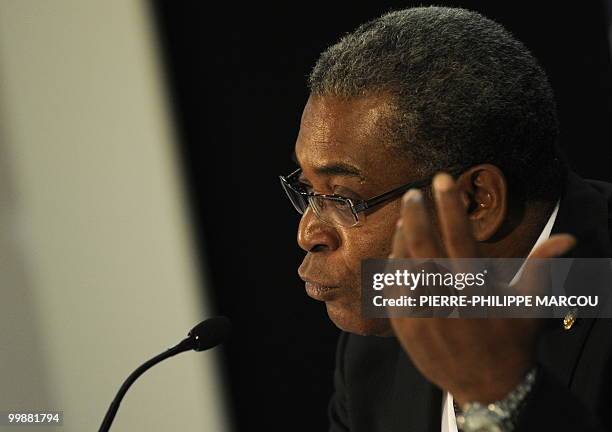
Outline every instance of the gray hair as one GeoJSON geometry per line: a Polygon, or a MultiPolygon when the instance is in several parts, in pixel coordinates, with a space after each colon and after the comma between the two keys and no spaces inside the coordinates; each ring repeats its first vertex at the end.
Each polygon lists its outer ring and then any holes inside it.
{"type": "Polygon", "coordinates": [[[565,171],[558,148],[558,124],[553,93],[543,70],[528,50],[499,24],[477,13],[457,8],[435,7],[417,7],[389,13],[362,25],[322,53],[309,77],[311,95],[351,98],[377,94],[389,94],[393,111],[385,132],[395,149],[411,156],[417,163],[422,175],[449,168],[465,169],[480,163],[491,163],[499,167],[507,178],[511,189],[528,199],[555,199],[561,191],[556,187],[565,171]]]}

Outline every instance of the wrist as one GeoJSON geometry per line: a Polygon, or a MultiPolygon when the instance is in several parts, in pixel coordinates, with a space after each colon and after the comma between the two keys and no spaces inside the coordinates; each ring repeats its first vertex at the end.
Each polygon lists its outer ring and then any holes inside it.
{"type": "Polygon", "coordinates": [[[524,380],[528,372],[535,368],[535,363],[530,361],[524,363],[495,368],[495,370],[488,375],[481,370],[478,371],[478,383],[471,385],[464,385],[456,391],[450,392],[457,403],[461,406],[467,403],[478,402],[485,405],[503,399],[524,380]]]}
{"type": "Polygon", "coordinates": [[[503,398],[499,400],[485,404],[478,402],[468,402],[461,405],[461,411],[457,418],[457,425],[459,429],[464,432],[509,432],[513,431],[521,408],[534,383],[536,374],[536,368],[532,367],[526,374],[519,384],[503,398]]]}

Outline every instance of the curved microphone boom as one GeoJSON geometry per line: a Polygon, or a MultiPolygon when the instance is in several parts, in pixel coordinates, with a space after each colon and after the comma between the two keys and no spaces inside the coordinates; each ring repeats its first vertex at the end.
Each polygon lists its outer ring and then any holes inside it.
{"type": "Polygon", "coordinates": [[[115,398],[109,407],[98,432],[107,432],[110,428],[122,400],[128,390],[135,380],[139,377],[147,370],[156,364],[168,358],[180,353],[191,350],[198,351],[203,351],[214,347],[225,341],[231,332],[231,324],[228,318],[221,316],[208,319],[198,324],[188,333],[188,337],[175,346],[156,356],[144,363],[129,375],[119,390],[115,398]]]}

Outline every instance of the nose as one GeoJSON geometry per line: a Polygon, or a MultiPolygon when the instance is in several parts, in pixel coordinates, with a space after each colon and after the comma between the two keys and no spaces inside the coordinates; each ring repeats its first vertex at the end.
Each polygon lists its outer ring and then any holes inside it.
{"type": "Polygon", "coordinates": [[[301,248],[307,252],[319,252],[336,250],[340,245],[340,237],[336,228],[320,220],[314,213],[311,207],[308,207],[301,218],[298,230],[298,243],[301,248]]]}

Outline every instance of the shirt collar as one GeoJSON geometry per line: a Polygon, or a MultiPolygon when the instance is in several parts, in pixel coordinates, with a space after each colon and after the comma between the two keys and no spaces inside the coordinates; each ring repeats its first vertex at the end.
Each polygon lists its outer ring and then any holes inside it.
{"type": "MultiPolygon", "coordinates": [[[[560,204],[560,201],[558,200],[547,222],[539,236],[534,245],[529,252],[528,257],[531,256],[535,249],[543,243],[549,238],[554,224],[556,219],[560,204]]],[[[522,274],[526,262],[524,261],[521,265],[519,269],[512,279],[509,284],[511,286],[515,284],[518,280],[522,274]]]]}

